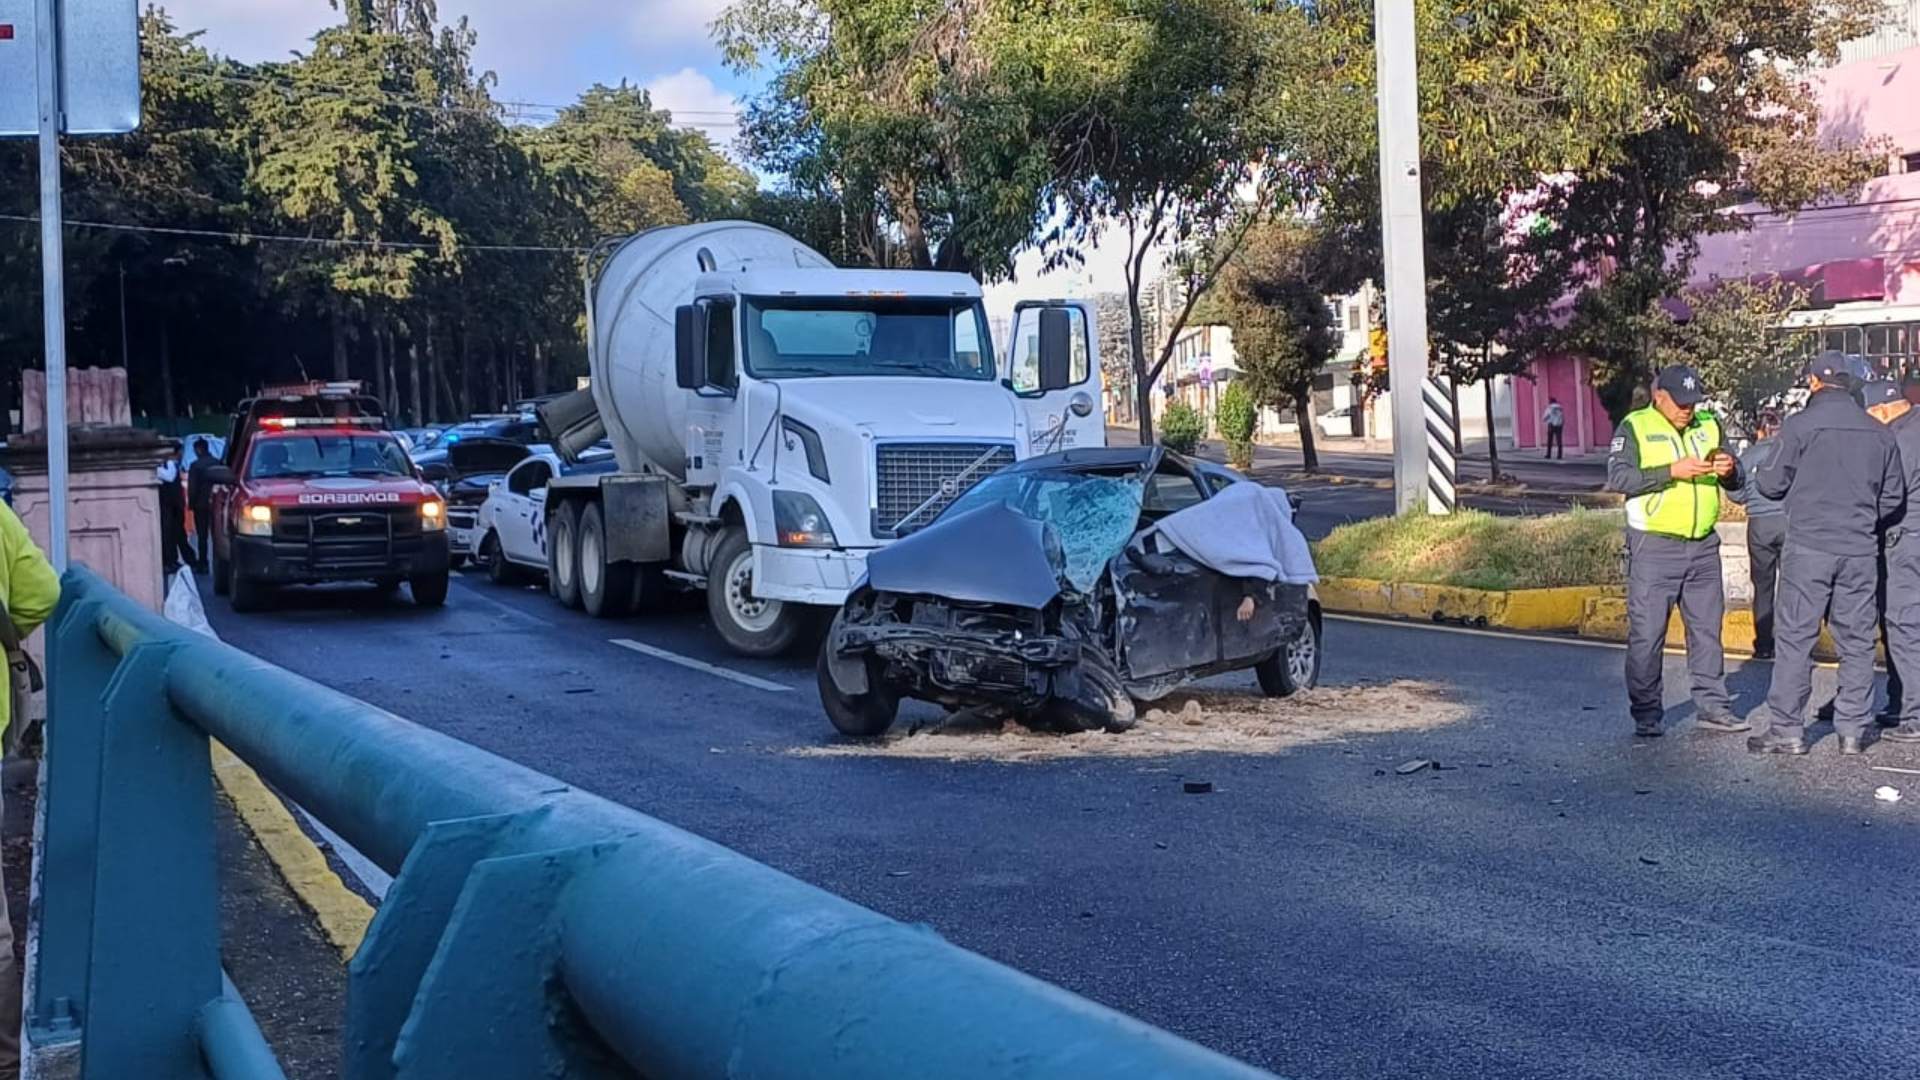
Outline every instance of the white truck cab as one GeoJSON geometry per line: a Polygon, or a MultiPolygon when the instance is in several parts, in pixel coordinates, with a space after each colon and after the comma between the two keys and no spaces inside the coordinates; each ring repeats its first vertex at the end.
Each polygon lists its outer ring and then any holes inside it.
{"type": "Polygon", "coordinates": [[[781,652],[793,642],[807,608],[838,606],[862,576],[867,552],[923,526],[975,482],[1021,457],[1104,442],[1094,315],[1089,305],[1068,302],[1020,305],[1006,350],[994,349],[979,285],[966,275],[922,271],[842,270],[778,231],[739,222],[645,232],[610,255],[592,282],[591,418],[574,402],[558,402],[542,413],[562,454],[606,433],[621,467],[615,474],[555,478],[548,502],[553,591],[599,615],[622,611],[665,582],[706,588],[713,622],[733,649],[752,656],[781,652]]]}

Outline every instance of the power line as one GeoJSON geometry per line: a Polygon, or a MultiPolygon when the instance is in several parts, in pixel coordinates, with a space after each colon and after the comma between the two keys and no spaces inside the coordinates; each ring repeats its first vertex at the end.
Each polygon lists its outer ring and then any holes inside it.
{"type": "MultiPolygon", "coordinates": [[[[409,250],[438,250],[443,246],[433,242],[361,240],[174,227],[141,225],[68,219],[63,222],[66,227],[118,232],[163,235],[189,238],[212,239],[228,242],[284,243],[325,247],[378,248],[409,250]]],[[[590,250],[585,247],[496,244],[470,244],[457,242],[452,246],[464,252],[583,254],[590,250]]],[[[39,224],[38,215],[0,214],[0,221],[39,224]]]]}

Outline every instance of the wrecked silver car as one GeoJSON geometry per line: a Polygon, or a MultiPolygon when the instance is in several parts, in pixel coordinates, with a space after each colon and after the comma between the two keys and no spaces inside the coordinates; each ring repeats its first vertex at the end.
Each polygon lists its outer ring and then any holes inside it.
{"type": "Polygon", "coordinates": [[[837,614],[820,655],[817,677],[824,708],[838,731],[852,736],[876,736],[891,727],[903,698],[999,713],[1034,727],[1066,731],[1127,729],[1134,723],[1137,701],[1152,701],[1196,679],[1252,667],[1269,695],[1290,694],[1317,665],[1318,613],[1311,609],[1312,564],[1282,491],[1228,480],[1232,474],[1149,447],[1074,450],[1021,462],[989,477],[953,502],[931,525],[868,556],[868,577],[837,614]]]}

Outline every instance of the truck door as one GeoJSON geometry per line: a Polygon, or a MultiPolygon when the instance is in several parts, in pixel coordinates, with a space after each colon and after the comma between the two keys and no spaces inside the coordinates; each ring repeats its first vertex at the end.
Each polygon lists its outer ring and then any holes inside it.
{"type": "Polygon", "coordinates": [[[1105,446],[1105,432],[1095,310],[1087,301],[1063,300],[1023,301],[1014,308],[1008,355],[1008,373],[1015,392],[1019,397],[1024,424],[1019,451],[1022,458],[1079,447],[1105,446]],[[1046,393],[1039,391],[1040,313],[1048,308],[1065,309],[1069,315],[1072,352],[1071,386],[1046,393]]]}

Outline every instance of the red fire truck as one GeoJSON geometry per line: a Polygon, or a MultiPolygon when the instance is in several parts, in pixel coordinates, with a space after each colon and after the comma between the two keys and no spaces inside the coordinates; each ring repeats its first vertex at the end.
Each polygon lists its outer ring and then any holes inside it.
{"type": "Polygon", "coordinates": [[[390,591],[407,582],[417,605],[438,607],[448,595],[449,567],[445,503],[435,489],[423,481],[399,440],[387,430],[379,405],[355,384],[307,384],[272,389],[240,405],[224,462],[212,472],[212,575],[215,593],[228,596],[236,612],[262,609],[279,586],[369,580],[390,591]]]}

